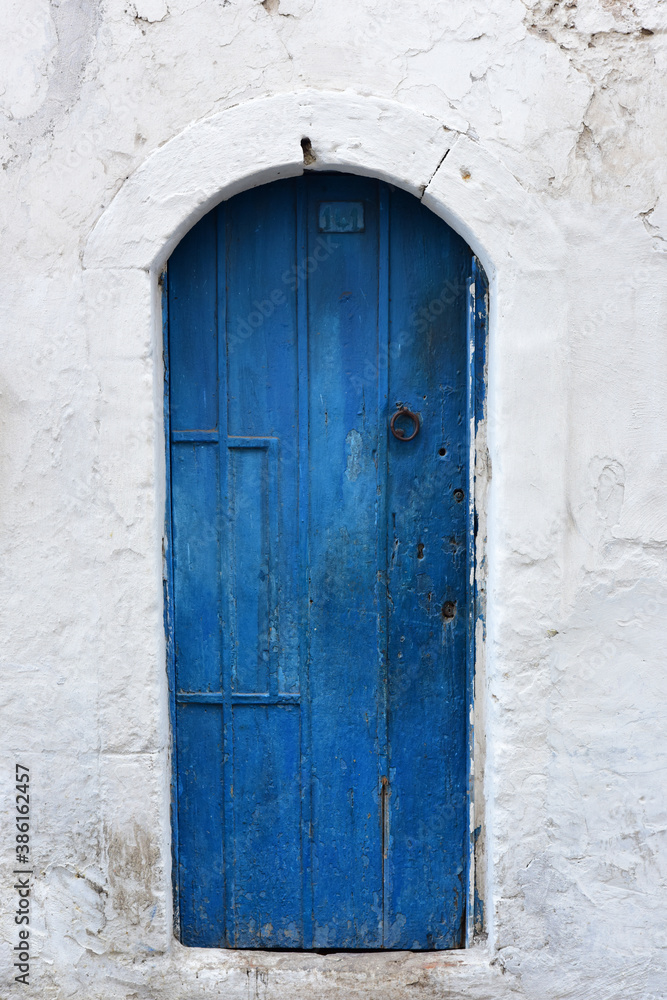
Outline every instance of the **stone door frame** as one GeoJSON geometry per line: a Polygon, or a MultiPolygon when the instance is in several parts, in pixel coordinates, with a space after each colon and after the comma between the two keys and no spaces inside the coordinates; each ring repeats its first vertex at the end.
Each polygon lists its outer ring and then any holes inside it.
{"type": "MultiPolygon", "coordinates": [[[[469,899],[471,914],[474,892],[485,902],[484,934],[476,939],[472,919],[467,932],[467,951],[421,954],[405,961],[428,964],[429,974],[449,983],[453,972],[463,997],[476,985],[498,981],[488,962],[495,941],[498,906],[493,856],[513,823],[495,803],[504,778],[495,764],[494,709],[488,693],[495,678],[511,668],[511,652],[504,647],[503,571],[508,557],[507,525],[519,525],[511,510],[528,479],[512,435],[536,398],[556,412],[565,406],[560,379],[539,374],[521,396],[512,365],[522,350],[534,366],[555,350],[562,327],[566,266],[565,239],[543,201],[523,187],[503,164],[470,135],[397,102],[345,92],[306,91],[247,101],[194,124],[158,149],[125,181],[90,233],[83,252],[84,279],[90,299],[104,314],[105,356],[111,380],[134,360],[150,358],[154,381],[142,388],[151,438],[153,504],[146,516],[146,555],[155,588],[155,621],[147,624],[151,638],[149,686],[125,693],[145,704],[147,740],[155,749],[155,768],[146,772],[147,819],[160,829],[161,853],[158,869],[164,908],[161,938],[178,981],[191,982],[188,969],[247,969],[248,954],[182,948],[173,937],[170,906],[169,747],[169,709],[162,614],[162,542],[165,519],[162,335],[160,273],[177,242],[211,207],[243,190],[310,170],[334,170],[379,178],[412,193],[467,241],[487,272],[490,294],[487,417],[478,425],[475,446],[475,498],[479,517],[477,584],[486,602],[487,617],[478,623],[473,723],[471,829],[478,833],[469,899]]],[[[304,995],[326,995],[322,978],[328,956],[269,956],[259,951],[250,961],[253,967],[282,968],[289,978],[298,967],[311,970],[302,981],[304,995]]],[[[377,978],[378,970],[397,959],[388,955],[348,956],[356,976],[377,978]]],[[[123,462],[122,447],[116,453],[125,473],[121,488],[130,494],[147,470],[137,462],[123,462]]],[[[555,489],[564,464],[564,442],[550,442],[555,489]]],[[[128,927],[127,954],[143,951],[138,929],[128,927]]],[[[527,517],[516,530],[531,530],[532,506],[527,517]]],[[[125,821],[134,822],[131,805],[125,821]]]]}

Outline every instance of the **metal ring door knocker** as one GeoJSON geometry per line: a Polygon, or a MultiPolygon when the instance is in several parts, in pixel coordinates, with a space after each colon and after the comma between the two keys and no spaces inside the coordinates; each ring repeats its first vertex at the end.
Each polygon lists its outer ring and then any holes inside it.
{"type": "Polygon", "coordinates": [[[410,441],[416,437],[420,427],[420,423],[418,415],[410,410],[406,407],[402,407],[393,414],[390,423],[390,429],[395,438],[401,441],[406,442],[410,441]],[[395,422],[400,415],[413,421],[414,428],[411,434],[406,435],[404,429],[395,427],[395,422]]]}

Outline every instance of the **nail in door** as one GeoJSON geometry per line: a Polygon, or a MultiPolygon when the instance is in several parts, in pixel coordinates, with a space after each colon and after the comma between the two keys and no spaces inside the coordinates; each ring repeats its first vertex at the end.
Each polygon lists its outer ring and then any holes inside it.
{"type": "Polygon", "coordinates": [[[186,945],[248,948],[445,949],[463,945],[467,827],[466,649],[468,456],[466,295],[471,266],[471,251],[456,234],[412,197],[375,180],[339,175],[313,174],[250,190],[223,204],[200,221],[173,252],[168,271],[168,397],[170,505],[170,626],[175,746],[175,878],[181,939],[186,945]]]}

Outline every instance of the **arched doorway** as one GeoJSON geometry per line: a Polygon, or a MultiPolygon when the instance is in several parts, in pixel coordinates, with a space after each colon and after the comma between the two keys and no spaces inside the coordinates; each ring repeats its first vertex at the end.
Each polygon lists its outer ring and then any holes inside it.
{"type": "Polygon", "coordinates": [[[262,948],[439,949],[463,945],[468,847],[468,682],[470,595],[469,427],[473,377],[470,366],[472,254],[461,238],[411,196],[373,179],[318,173],[267,185],[236,196],[204,217],[181,242],[170,259],[166,295],[168,339],[169,599],[175,746],[175,871],[181,940],[188,945],[262,948]]]}

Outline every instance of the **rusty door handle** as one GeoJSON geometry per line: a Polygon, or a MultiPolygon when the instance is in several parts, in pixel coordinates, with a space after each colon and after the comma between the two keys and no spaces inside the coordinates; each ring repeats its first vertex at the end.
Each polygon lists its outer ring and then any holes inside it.
{"type": "Polygon", "coordinates": [[[395,438],[401,441],[406,442],[413,440],[416,436],[420,428],[420,423],[418,415],[404,406],[395,412],[392,417],[390,423],[390,429],[395,438]],[[395,421],[399,416],[403,416],[413,421],[414,428],[411,434],[407,435],[401,427],[395,428],[395,421]]]}

